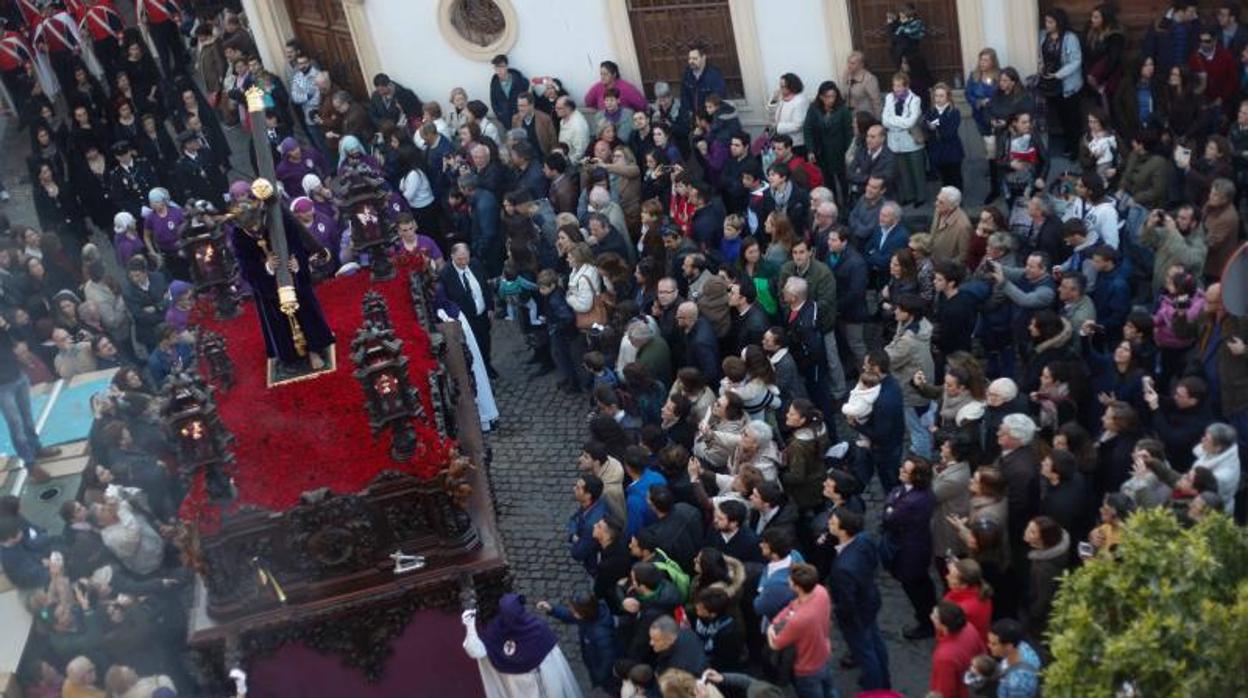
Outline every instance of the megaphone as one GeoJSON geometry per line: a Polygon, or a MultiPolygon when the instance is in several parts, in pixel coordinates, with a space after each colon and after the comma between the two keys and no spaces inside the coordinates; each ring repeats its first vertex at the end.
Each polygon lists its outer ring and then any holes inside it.
{"type": "Polygon", "coordinates": [[[1238,248],[1226,265],[1221,275],[1222,301],[1225,308],[1229,313],[1238,316],[1248,316],[1248,242],[1238,248]]]}

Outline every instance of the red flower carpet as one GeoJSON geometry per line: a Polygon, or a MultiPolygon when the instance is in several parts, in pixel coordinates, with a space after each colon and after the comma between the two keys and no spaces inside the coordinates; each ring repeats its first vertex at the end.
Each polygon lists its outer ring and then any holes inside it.
{"type": "Polygon", "coordinates": [[[280,511],[294,505],[304,491],[325,487],[341,494],[361,490],[380,470],[393,469],[431,478],[446,464],[452,443],[441,440],[432,421],[432,408],[427,376],[436,368],[428,336],[420,325],[409,295],[406,270],[401,268],[395,280],[373,285],[367,273],[333,279],[315,287],[325,315],[336,337],[337,371],[308,380],[266,388],[264,343],[253,302],[245,303],[243,313],[235,320],[221,321],[206,315],[197,323],[224,336],[237,375],[232,388],[214,393],[223,424],[236,436],[234,478],[239,496],[221,510],[206,497],[202,475],[197,474],[180,513],[185,520],[197,522],[205,533],[217,529],[222,516],[244,504],[280,511]],[[389,457],[390,433],[384,432],[374,439],[365,413],[363,388],[353,376],[355,367],[350,358],[350,344],[362,321],[362,297],[371,288],[385,296],[391,321],[409,359],[410,384],[420,392],[429,421],[415,421],[419,444],[415,456],[407,463],[396,463],[389,457]]]}

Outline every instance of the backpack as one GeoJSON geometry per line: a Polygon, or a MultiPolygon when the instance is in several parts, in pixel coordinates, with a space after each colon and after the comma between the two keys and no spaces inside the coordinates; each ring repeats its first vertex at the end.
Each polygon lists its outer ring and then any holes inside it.
{"type": "Polygon", "coordinates": [[[680,594],[682,604],[688,600],[691,583],[691,576],[686,572],[661,549],[655,549],[655,557],[652,562],[655,566],[666,574],[669,579],[676,587],[680,594]]]}

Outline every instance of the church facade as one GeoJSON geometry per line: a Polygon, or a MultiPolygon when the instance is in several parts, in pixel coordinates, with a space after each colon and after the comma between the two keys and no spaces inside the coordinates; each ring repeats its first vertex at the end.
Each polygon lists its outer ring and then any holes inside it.
{"type": "MultiPolygon", "coordinates": [[[[580,97],[597,79],[599,61],[614,60],[625,80],[643,86],[651,98],[654,81],[679,82],[689,47],[696,41],[707,42],[711,61],[724,71],[730,94],[747,125],[761,126],[765,118],[764,106],[782,74],[791,71],[812,84],[840,76],[850,51],[863,50],[869,67],[884,76],[891,72],[885,16],[901,4],[895,0],[415,0],[243,0],[266,65],[281,66],[284,42],[296,37],[330,69],[339,83],[366,92],[379,71],[418,91],[421,97],[445,103],[452,88],[460,85],[476,98],[487,99],[491,56],[503,52],[527,77],[560,77],[571,96],[580,97]]],[[[1015,65],[1024,76],[1034,72],[1040,11],[1049,0],[921,0],[915,3],[928,28],[923,50],[936,77],[959,87],[983,47],[995,48],[1004,65],[1015,65]]]]}

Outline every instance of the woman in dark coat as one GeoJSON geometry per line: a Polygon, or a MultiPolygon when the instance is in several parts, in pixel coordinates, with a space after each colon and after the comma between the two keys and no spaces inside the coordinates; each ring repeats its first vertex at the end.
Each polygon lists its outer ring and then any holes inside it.
{"type": "Polygon", "coordinates": [[[83,216],[83,210],[73,189],[63,180],[57,180],[50,165],[42,164],[36,173],[36,182],[33,188],[36,209],[41,226],[45,231],[52,230],[59,232],[63,242],[69,246],[69,252],[74,259],[79,255],[83,244],[88,241],[89,236],[83,216]]]}
{"type": "Polygon", "coordinates": [[[823,415],[809,399],[800,398],[792,401],[785,418],[785,426],[792,432],[783,454],[783,466],[780,472],[780,478],[786,492],[802,514],[808,517],[823,504],[823,485],[825,478],[823,456],[829,445],[828,429],[825,425],[823,415]]]}
{"type": "Polygon", "coordinates": [[[138,115],[134,111],[134,105],[124,98],[116,100],[113,108],[114,112],[114,117],[111,124],[112,142],[124,140],[133,143],[138,137],[142,128],[138,115]]]}
{"type": "Polygon", "coordinates": [[[37,176],[40,165],[45,164],[50,165],[57,180],[64,181],[68,178],[70,171],[68,159],[63,148],[64,144],[47,122],[41,120],[32,127],[31,134],[31,153],[27,159],[27,165],[32,179],[37,176]]]}
{"type": "Polygon", "coordinates": [[[1123,143],[1129,143],[1144,127],[1161,125],[1165,121],[1164,78],[1155,74],[1155,60],[1150,57],[1143,57],[1132,64],[1125,78],[1114,93],[1111,105],[1111,114],[1123,143]]]}
{"type": "Polygon", "coordinates": [[[1040,372],[1051,363],[1064,361],[1073,357],[1075,346],[1073,342],[1073,331],[1069,322],[1051,311],[1045,310],[1037,313],[1029,323],[1028,329],[1032,343],[1032,354],[1027,363],[1027,368],[1018,387],[1025,395],[1038,389],[1040,382],[1040,372]]]}
{"type": "Polygon", "coordinates": [[[1107,493],[1117,492],[1123,483],[1131,477],[1133,466],[1133,455],[1135,444],[1142,435],[1136,410],[1125,402],[1113,401],[1108,404],[1101,421],[1103,430],[1097,444],[1097,469],[1093,479],[1093,495],[1095,500],[1099,500],[1107,493]]]}
{"type": "Polygon", "coordinates": [[[1035,111],[1035,102],[1024,86],[1017,70],[1012,67],[1006,67],[1000,73],[998,80],[998,90],[990,99],[985,112],[995,137],[996,153],[989,154],[989,162],[990,192],[985,200],[985,205],[996,199],[1000,194],[1001,167],[999,160],[1008,149],[1008,127],[1012,116],[1019,113],[1035,111]]]}
{"type": "Polygon", "coordinates": [[[103,151],[93,147],[86,150],[84,163],[75,170],[72,183],[83,209],[84,215],[90,218],[97,228],[111,234],[113,227],[114,216],[120,208],[112,202],[108,176],[108,161],[103,151]]]}
{"type": "Polygon", "coordinates": [[[67,104],[74,106],[81,104],[86,105],[93,114],[104,114],[107,110],[109,105],[104,88],[100,83],[83,65],[79,64],[74,69],[75,86],[65,86],[65,95],[67,104]]]}
{"type": "Polygon", "coordinates": [[[1082,68],[1085,84],[1095,105],[1107,109],[1109,101],[1115,93],[1123,75],[1123,60],[1126,47],[1126,36],[1116,17],[1115,9],[1108,4],[1102,4],[1093,9],[1089,16],[1083,44],[1082,68]]]}
{"type": "Polygon", "coordinates": [[[127,95],[136,103],[136,113],[145,113],[151,111],[144,103],[151,102],[160,107],[160,114],[164,114],[164,102],[160,88],[161,76],[156,63],[147,52],[145,47],[141,41],[133,40],[128,43],[125,50],[125,57],[119,63],[121,67],[117,72],[118,76],[123,73],[127,75],[133,88],[133,95],[127,95]]]}
{"type": "MultiPolygon", "coordinates": [[[[181,156],[167,130],[154,114],[143,114],[139,119],[141,130],[136,139],[132,142],[138,150],[141,157],[145,158],[157,173],[170,173],[181,156]]],[[[214,159],[216,155],[215,149],[213,153],[214,159]]]]}
{"type": "Polygon", "coordinates": [[[1162,111],[1165,117],[1165,126],[1175,138],[1186,136],[1199,140],[1207,134],[1206,105],[1204,98],[1195,91],[1196,79],[1185,66],[1175,66],[1167,76],[1160,76],[1164,82],[1162,86],[1162,111]]]}
{"type": "Polygon", "coordinates": [[[817,165],[822,173],[824,183],[832,190],[837,202],[844,207],[848,190],[845,156],[853,135],[852,115],[837,84],[832,81],[825,81],[819,85],[816,99],[807,111],[803,129],[809,161],[817,165]]]}
{"type": "Polygon", "coordinates": [[[86,105],[78,105],[73,108],[67,143],[67,153],[72,165],[76,166],[84,159],[87,146],[95,146],[105,150],[112,142],[110,135],[97,114],[91,112],[86,105]]]}
{"type": "Polygon", "coordinates": [[[930,463],[916,456],[910,456],[905,460],[899,473],[900,484],[889,493],[886,499],[882,523],[884,541],[881,547],[892,554],[882,554],[882,561],[890,573],[902,586],[914,610],[916,624],[902,630],[907,639],[930,637],[935,633],[929,616],[936,603],[936,592],[929,573],[933,552],[932,548],[931,519],[936,507],[936,499],[931,490],[932,473],[930,463]]]}
{"type": "Polygon", "coordinates": [[[963,189],[962,169],[965,153],[959,134],[962,113],[952,103],[952,95],[949,86],[944,83],[939,83],[932,88],[932,104],[925,112],[922,118],[923,130],[927,138],[926,149],[930,164],[940,176],[942,185],[963,189]]]}
{"type": "Polygon", "coordinates": [[[1024,617],[1029,637],[1041,639],[1044,635],[1061,576],[1070,564],[1070,536],[1055,520],[1046,516],[1038,516],[1031,520],[1024,532],[1024,540],[1031,549],[1028,554],[1029,564],[1029,580],[1024,617]]]}

